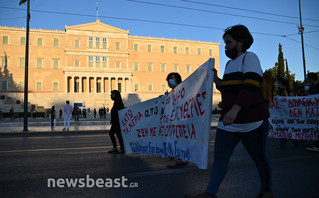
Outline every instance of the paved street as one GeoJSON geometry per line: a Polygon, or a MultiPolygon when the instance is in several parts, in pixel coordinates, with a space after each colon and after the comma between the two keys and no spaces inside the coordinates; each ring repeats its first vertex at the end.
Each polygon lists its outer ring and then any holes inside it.
{"type": "MultiPolygon", "coordinates": [[[[132,197],[150,198],[176,198],[183,197],[184,193],[198,193],[204,190],[208,181],[210,170],[201,170],[190,164],[186,167],[175,169],[168,169],[167,165],[172,163],[171,159],[158,156],[149,156],[114,154],[108,154],[107,150],[111,148],[111,143],[106,130],[101,132],[47,133],[35,133],[27,135],[0,135],[0,191],[1,197],[87,197],[128,198],[132,197]],[[100,177],[114,187],[106,187],[100,188],[97,184],[93,187],[67,187],[66,179],[93,179],[96,183],[100,177]],[[48,187],[48,178],[56,180],[55,187],[48,187]],[[116,187],[120,182],[123,187],[116,187]]],[[[276,139],[269,139],[269,154],[273,165],[274,191],[278,198],[319,198],[318,179],[319,153],[308,152],[304,148],[310,144],[300,144],[296,149],[289,141],[287,150],[275,150],[280,141],[276,139]]],[[[253,163],[241,144],[239,144],[232,158],[229,171],[220,189],[218,198],[254,198],[258,193],[259,180],[253,163]]],[[[214,138],[211,141],[209,167],[211,167],[214,138]]],[[[212,138],[216,130],[212,127],[212,138]]]]}

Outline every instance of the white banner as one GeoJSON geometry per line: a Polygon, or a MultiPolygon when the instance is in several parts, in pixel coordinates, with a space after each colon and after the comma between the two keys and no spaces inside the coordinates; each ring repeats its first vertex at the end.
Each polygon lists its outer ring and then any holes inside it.
{"type": "Polygon", "coordinates": [[[170,156],[179,158],[185,161],[189,161],[195,163],[200,169],[207,169],[208,163],[209,142],[211,126],[212,101],[213,79],[213,74],[212,69],[214,66],[215,60],[211,58],[201,66],[191,75],[168,94],[131,106],[119,111],[119,115],[121,127],[126,153],[136,153],[149,155],[158,154],[163,156],[170,156]]]}
{"type": "Polygon", "coordinates": [[[272,128],[269,132],[268,137],[277,138],[293,139],[302,140],[319,140],[319,132],[318,128],[319,124],[319,94],[315,95],[299,97],[275,97],[273,101],[272,105],[270,109],[270,116],[269,120],[272,128]]]}

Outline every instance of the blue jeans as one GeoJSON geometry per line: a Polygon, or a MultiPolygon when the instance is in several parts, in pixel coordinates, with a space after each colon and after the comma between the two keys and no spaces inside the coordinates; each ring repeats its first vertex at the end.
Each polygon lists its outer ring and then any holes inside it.
{"type": "Polygon", "coordinates": [[[214,153],[214,161],[212,167],[210,178],[206,191],[208,193],[216,196],[218,189],[224,178],[227,172],[229,161],[234,150],[239,141],[241,141],[255,163],[256,165],[261,183],[261,187],[260,191],[272,191],[271,174],[271,165],[268,157],[266,151],[266,142],[268,133],[269,125],[269,120],[264,120],[261,126],[258,128],[249,132],[229,132],[221,129],[217,129],[215,140],[214,153]]]}

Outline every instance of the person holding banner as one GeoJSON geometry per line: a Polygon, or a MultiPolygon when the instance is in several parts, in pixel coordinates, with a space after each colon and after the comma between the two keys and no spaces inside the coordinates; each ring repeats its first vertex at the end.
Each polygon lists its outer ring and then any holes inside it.
{"type": "Polygon", "coordinates": [[[222,111],[217,128],[215,139],[214,152],[214,159],[211,171],[210,179],[205,192],[194,196],[187,195],[184,197],[193,198],[211,198],[216,197],[217,192],[226,174],[231,156],[238,142],[241,141],[255,163],[258,171],[261,183],[260,192],[257,198],[273,198],[271,178],[271,165],[266,152],[266,143],[269,126],[268,117],[270,116],[267,104],[263,98],[259,86],[262,81],[263,74],[258,57],[254,52],[247,52],[253,42],[253,38],[247,27],[240,25],[236,25],[227,28],[223,36],[225,44],[225,55],[231,59],[226,65],[223,78],[217,77],[217,71],[214,67],[214,81],[216,88],[220,90],[222,95],[222,111]]]}
{"type": "MultiPolygon", "coordinates": [[[[175,72],[170,72],[172,73],[169,73],[166,79],[167,82],[169,87],[173,90],[174,88],[182,82],[182,79],[179,73],[175,72]]],[[[167,166],[169,168],[179,168],[187,165],[187,162],[185,162],[178,158],[171,157],[172,160],[176,159],[176,162],[167,166]]],[[[165,94],[168,94],[168,92],[167,90],[165,94]]]]}
{"type": "MultiPolygon", "coordinates": [[[[308,91],[309,95],[312,95],[319,94],[319,88],[318,75],[316,73],[312,72],[311,72],[309,73],[308,73],[307,77],[310,87],[309,85],[308,91]]],[[[310,151],[319,152],[319,141],[314,141],[313,147],[305,148],[310,151]]]]}
{"type": "MultiPolygon", "coordinates": [[[[286,76],[282,76],[284,77],[279,77],[276,81],[276,87],[278,88],[277,95],[278,96],[285,96],[285,97],[289,96],[293,96],[293,94],[290,88],[288,80],[286,76]]],[[[280,146],[276,148],[279,149],[284,150],[286,149],[287,139],[285,138],[281,138],[280,141],[280,146]]],[[[292,140],[293,143],[296,147],[298,144],[299,143],[295,140],[292,140]]]]}
{"type": "Polygon", "coordinates": [[[109,132],[109,136],[110,136],[112,142],[113,148],[112,150],[108,151],[108,153],[125,153],[123,140],[122,136],[121,131],[119,120],[118,111],[126,107],[124,107],[124,106],[120,92],[117,90],[112,90],[111,93],[111,98],[114,102],[113,106],[111,110],[111,127],[109,132]],[[120,148],[118,151],[117,146],[117,145],[115,137],[115,133],[117,137],[120,144],[120,148]]]}

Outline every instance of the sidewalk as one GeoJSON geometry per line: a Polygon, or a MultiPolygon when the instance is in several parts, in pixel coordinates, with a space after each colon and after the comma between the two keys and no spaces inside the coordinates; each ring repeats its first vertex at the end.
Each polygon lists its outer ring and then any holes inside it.
{"type": "MultiPolygon", "coordinates": [[[[73,118],[70,123],[70,131],[106,131],[110,129],[110,120],[106,118],[95,118],[97,119],[92,118],[82,119],[80,117],[79,121],[75,122],[73,118]]],[[[52,128],[51,130],[51,120],[47,118],[42,118],[30,119],[29,117],[28,122],[28,132],[62,132],[64,121],[63,119],[57,119],[56,125],[53,130],[52,128]]],[[[25,131],[23,131],[24,125],[24,120],[23,118],[14,120],[9,120],[11,119],[8,118],[0,120],[0,134],[3,133],[21,133],[25,131]]]]}
{"type": "MultiPolygon", "coordinates": [[[[98,131],[105,132],[109,130],[111,126],[109,117],[105,118],[81,118],[76,123],[73,118],[70,123],[70,131],[98,131]]],[[[64,125],[64,119],[58,119],[55,127],[51,130],[51,120],[47,118],[40,118],[32,119],[28,118],[28,132],[62,132],[64,125]]],[[[23,118],[19,119],[11,120],[8,118],[0,120],[0,134],[9,133],[23,133],[24,123],[23,118]]],[[[216,127],[218,122],[219,115],[214,115],[213,113],[212,118],[211,127],[216,127]]]]}

